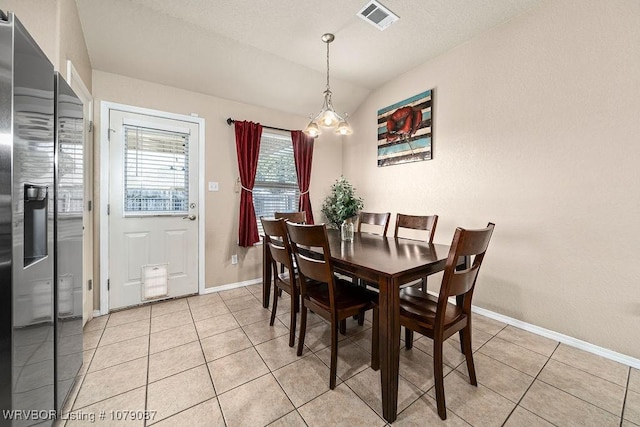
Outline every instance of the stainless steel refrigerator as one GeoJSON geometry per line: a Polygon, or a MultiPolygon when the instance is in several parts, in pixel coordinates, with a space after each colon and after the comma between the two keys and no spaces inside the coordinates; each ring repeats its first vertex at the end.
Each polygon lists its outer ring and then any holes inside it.
{"type": "Polygon", "coordinates": [[[74,205],[78,189],[69,190],[64,184],[63,158],[67,157],[60,142],[67,136],[60,126],[66,124],[62,117],[72,116],[74,122],[78,113],[66,113],[69,102],[56,109],[56,88],[61,92],[60,100],[67,89],[60,84],[56,86],[53,66],[14,14],[0,14],[0,407],[3,411],[0,417],[0,424],[29,425],[54,422],[45,413],[60,407],[82,363],[82,299],[68,303],[82,282],[82,211],[63,210],[74,205]],[[65,221],[68,213],[75,221],[65,221]]]}
{"type": "Polygon", "coordinates": [[[83,346],[82,342],[83,322],[83,269],[83,220],[84,186],[83,149],[84,135],[83,104],[60,75],[56,73],[55,86],[55,165],[54,173],[55,193],[54,235],[55,283],[55,314],[56,408],[59,414],[73,385],[83,361],[83,346]]]}

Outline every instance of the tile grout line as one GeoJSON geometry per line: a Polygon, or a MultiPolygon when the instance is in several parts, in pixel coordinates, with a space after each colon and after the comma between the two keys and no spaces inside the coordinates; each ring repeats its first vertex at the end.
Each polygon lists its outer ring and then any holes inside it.
{"type": "MultiPolygon", "coordinates": [[[[492,336],[488,340],[483,343],[474,351],[472,349],[472,356],[477,353],[481,354],[484,356],[524,374],[529,376],[531,376],[505,363],[479,352],[479,350],[483,347],[505,329],[509,325],[506,325],[501,328],[494,334],[486,331],[482,331],[492,336]]],[[[484,384],[477,383],[488,390],[505,399],[513,403],[511,400],[484,384]]],[[[450,411],[460,418],[463,422],[471,426],[474,425],[466,420],[462,415],[457,413],[453,410],[447,407],[447,411],[450,411]]],[[[443,376],[443,380],[448,376],[454,372],[461,366],[466,363],[466,355],[465,359],[461,362],[447,374],[443,376]]],[[[503,426],[507,421],[517,406],[517,402],[514,407],[501,425],[503,426]]],[[[435,388],[435,384],[425,393],[435,388]]],[[[473,329],[471,332],[472,341],[473,343],[473,329]]],[[[460,346],[461,342],[453,340],[460,346]]],[[[464,354],[461,350],[461,354],[465,355],[464,354]]],[[[475,366],[475,360],[474,362],[474,368],[475,366]]],[[[437,399],[435,399],[437,405],[437,399]]],[[[457,334],[454,336],[458,336],[457,334]]],[[[443,358],[444,360],[444,353],[443,358]]],[[[468,376],[468,370],[467,373],[468,376]]]]}
{"type": "MultiPolygon", "coordinates": [[[[217,392],[212,376],[203,346],[201,341],[202,339],[199,334],[195,325],[195,319],[193,318],[193,314],[191,310],[191,305],[187,299],[187,303],[194,327],[196,330],[196,335],[198,338],[198,343],[200,347],[203,356],[204,364],[206,367],[213,390],[223,422],[227,427],[227,422],[222,409],[218,393],[217,392]]],[[[201,401],[198,405],[202,403],[201,401]]]]}
{"type": "MultiPolygon", "coordinates": [[[[98,349],[99,343],[106,329],[106,325],[109,319],[106,320],[105,325],[102,329],[101,333],[95,348],[93,349],[93,353],[87,367],[86,371],[82,377],[82,381],[78,386],[78,390],[74,398],[70,408],[69,412],[73,412],[79,393],[80,394],[82,386],[86,377],[89,373],[89,369],[92,363],[96,353],[98,349]]],[[[106,315],[109,316],[111,315],[106,315]]],[[[87,349],[90,350],[92,349],[87,349]]],[[[83,352],[84,354],[84,349],[83,352]]]]}
{"type": "MultiPolygon", "coordinates": [[[[291,404],[295,411],[297,409],[295,405],[291,399],[273,373],[273,371],[268,365],[261,354],[257,349],[254,344],[253,348],[269,371],[269,373],[278,386],[291,404]]],[[[259,377],[247,382],[247,383],[255,380],[256,379],[261,378],[265,375],[259,377]]],[[[296,347],[294,343],[294,350],[296,347]]],[[[276,419],[269,424],[276,421],[276,419]]],[[[278,337],[273,340],[280,338],[278,337]]],[[[280,417],[277,419],[281,418],[283,417],[280,417]]]]}
{"type": "Polygon", "coordinates": [[[296,409],[294,405],[294,409],[286,414],[267,424],[267,427],[274,424],[276,422],[280,420],[281,420],[294,412],[296,412],[302,421],[303,421],[304,425],[308,427],[308,423],[304,419],[301,414],[297,411],[297,407],[296,409]]]}
{"type": "MultiPolygon", "coordinates": [[[[149,384],[150,359],[150,353],[151,333],[153,314],[152,316],[153,307],[151,307],[149,311],[149,331],[147,345],[147,365],[145,387],[145,398],[144,411],[145,409],[144,415],[148,414],[148,404],[149,392],[148,388],[149,384]]],[[[147,418],[149,418],[145,416],[143,426],[146,427],[148,423],[147,418]]]]}
{"type": "MultiPolygon", "coordinates": [[[[559,341],[555,349],[547,359],[547,360],[538,372],[531,383],[527,388],[516,404],[516,405],[509,414],[505,421],[505,423],[507,422],[517,407],[519,407],[521,402],[530,390],[533,385],[550,360],[554,353],[556,352],[560,345],[559,341]]],[[[529,411],[538,417],[546,421],[555,426],[556,424],[545,418],[539,414],[529,411]]],[[[528,410],[524,406],[523,409],[528,410]]]]}
{"type": "MultiPolygon", "coordinates": [[[[492,338],[497,338],[501,340],[509,343],[523,349],[527,350],[536,354],[542,356],[549,358],[551,356],[549,355],[548,355],[524,346],[515,342],[506,339],[497,335],[492,338]]],[[[558,341],[556,341],[556,349],[558,344],[562,344],[558,341]]],[[[554,351],[550,353],[552,354],[555,352],[555,348],[554,351]]]]}
{"type": "MultiPolygon", "coordinates": [[[[294,409],[298,413],[305,423],[305,425],[308,425],[306,421],[298,411],[298,409],[295,405],[273,373],[275,372],[269,367],[264,359],[254,344],[254,348],[265,365],[269,369],[270,373],[289,401],[294,409]]],[[[299,358],[276,369],[276,371],[297,362],[301,358],[308,357],[312,355],[316,357],[326,366],[326,364],[317,354],[317,352],[313,352],[310,348],[305,345],[305,348],[308,350],[309,354],[305,356],[304,354],[299,358]]],[[[365,401],[361,399],[359,395],[354,391],[346,384],[346,380],[338,376],[342,382],[348,388],[353,392],[356,397],[360,400],[368,407],[372,409],[377,416],[379,416],[375,410],[368,405],[365,401]]],[[[350,340],[349,337],[345,336],[345,339],[341,341],[343,342],[347,340],[352,344],[356,345],[357,348],[363,349],[358,344],[350,340]]],[[[259,344],[259,345],[282,338],[283,336],[287,336],[288,340],[288,334],[280,336],[259,344]]],[[[356,373],[348,378],[351,378],[359,374],[364,371],[364,369],[356,373]]],[[[297,352],[297,339],[293,347],[297,352]]],[[[317,351],[324,351],[329,347],[325,347],[317,351]]],[[[305,405],[311,401],[315,399],[315,397],[301,406],[301,407],[305,405]]],[[[278,419],[285,417],[285,416],[294,411],[289,412],[278,419]]],[[[316,398],[324,394],[322,393],[318,396],[316,398]]],[[[277,421],[276,418],[273,422],[277,421]]],[[[257,378],[263,378],[261,376],[257,378]]],[[[330,389],[326,392],[331,391],[330,389]]],[[[361,331],[360,333],[365,331],[361,331]]]]}
{"type": "MultiPolygon", "coordinates": [[[[74,411],[74,407],[83,385],[86,377],[89,372],[88,371],[97,350],[97,346],[93,349],[86,349],[89,350],[93,350],[93,353],[87,365],[87,368],[80,381],[77,387],[77,391],[73,397],[73,401],[69,403],[69,409],[67,413],[71,413],[74,411]]],[[[101,338],[103,333],[106,328],[107,321],[102,329],[102,332],[99,341],[101,338]]],[[[64,426],[65,425],[68,420],[65,420],[64,426]]],[[[83,353],[85,351],[83,348],[83,353]]],[[[76,380],[77,378],[79,376],[76,376],[76,380]]],[[[83,333],[84,335],[84,330],[83,333]]]]}
{"type": "Polygon", "coordinates": [[[626,402],[629,390],[630,379],[631,375],[631,369],[632,368],[628,367],[627,378],[627,382],[623,399],[623,403],[620,418],[620,427],[622,427],[624,420],[624,413],[626,406],[626,402]]]}
{"type": "MultiPolygon", "coordinates": [[[[343,380],[342,384],[344,384],[347,388],[351,390],[354,395],[368,407],[379,417],[381,421],[385,422],[385,424],[388,424],[383,415],[381,415],[363,399],[358,394],[354,389],[347,384],[347,380],[343,380]]],[[[423,393],[416,399],[409,404],[409,406],[419,399],[425,393],[423,393]]],[[[349,378],[350,379],[351,379],[365,371],[363,370],[349,378]]],[[[378,371],[374,371],[380,374],[380,368],[378,371]]],[[[370,364],[369,367],[364,369],[371,369],[370,364]]],[[[336,385],[337,389],[338,385],[336,385]]],[[[382,401],[379,402],[382,403],[382,401]]]]}
{"type": "MultiPolygon", "coordinates": [[[[598,375],[589,371],[586,371],[577,367],[571,365],[561,360],[555,359],[551,359],[555,362],[572,368],[576,370],[589,375],[613,385],[626,389],[628,385],[628,375],[627,373],[627,378],[625,381],[627,384],[627,386],[619,384],[611,380],[598,375]]],[[[630,367],[626,366],[625,367],[630,371],[630,367]]]]}
{"type": "MultiPolygon", "coordinates": [[[[549,386],[557,390],[577,399],[585,403],[598,409],[614,416],[622,419],[623,412],[618,416],[610,411],[599,406],[598,405],[588,401],[581,397],[575,395],[568,391],[564,390],[553,384],[551,384],[541,379],[538,379],[536,375],[535,380],[537,380],[544,384],[549,386]]],[[[623,402],[623,411],[624,409],[624,400],[623,402]]],[[[626,387],[625,389],[625,397],[626,395],[626,387]]],[[[621,388],[622,386],[617,385],[621,388]]]]}
{"type": "MultiPolygon", "coordinates": [[[[465,359],[459,363],[446,374],[443,375],[443,383],[446,378],[453,373],[461,366],[466,363],[466,357],[465,355],[465,359]]],[[[451,412],[461,419],[464,423],[470,426],[474,426],[470,422],[465,419],[462,415],[457,413],[457,412],[450,408],[446,408],[446,410],[451,412]]],[[[429,392],[435,388],[435,382],[434,380],[434,384],[424,393],[419,397],[421,398],[424,396],[426,396],[433,400],[436,404],[437,406],[437,398],[434,398],[428,395],[429,392]]],[[[481,385],[487,389],[501,397],[506,399],[512,402],[507,398],[503,396],[499,393],[493,390],[487,386],[483,384],[478,384],[481,385]]],[[[481,345],[474,352],[472,349],[472,354],[477,353],[480,349],[482,347],[488,342],[494,337],[498,334],[496,332],[496,334],[492,336],[492,338],[491,338],[481,345]]],[[[415,341],[417,340],[414,340],[414,345],[411,350],[416,349],[421,351],[420,349],[415,347],[415,341]]],[[[433,359],[433,356],[432,356],[427,353],[423,351],[422,352],[426,354],[433,359]]],[[[443,361],[443,365],[445,365],[449,367],[452,367],[448,365],[443,361]]],[[[506,364],[496,360],[498,362],[510,367],[510,366],[506,364]]],[[[474,362],[474,367],[475,365],[475,360],[474,362]]],[[[444,353],[444,349],[443,348],[443,353],[444,353]]],[[[443,360],[444,358],[444,354],[443,355],[443,360]]],[[[409,380],[406,381],[408,381],[412,384],[409,380]]],[[[442,343],[446,342],[446,340],[442,343]]],[[[456,343],[460,344],[459,342],[456,343]]],[[[468,371],[467,374],[468,376],[468,371]]],[[[446,391],[445,394],[446,396],[446,391]]]]}
{"type": "MultiPolygon", "coordinates": [[[[581,401],[602,411],[613,416],[619,417],[613,413],[594,404],[582,398],[560,388],[552,384],[547,383],[543,380],[538,380],[538,376],[542,371],[546,365],[546,362],[545,364],[536,377],[533,381],[537,380],[555,389],[572,397],[581,401]]],[[[620,418],[622,424],[623,418],[623,412],[621,412],[620,418]]],[[[627,392],[628,388],[625,388],[625,397],[627,392]]],[[[545,419],[537,414],[534,414],[541,418],[545,419]]],[[[548,360],[552,360],[550,356],[548,360]]],[[[623,403],[623,411],[624,409],[624,401],[623,403]]],[[[555,358],[554,361],[558,361],[555,358]]],[[[550,422],[546,419],[544,420],[550,422]]],[[[615,385],[619,385],[614,383],[615,385]]],[[[571,365],[566,365],[569,366],[571,365]]],[[[582,371],[585,372],[587,371],[582,371]]]]}

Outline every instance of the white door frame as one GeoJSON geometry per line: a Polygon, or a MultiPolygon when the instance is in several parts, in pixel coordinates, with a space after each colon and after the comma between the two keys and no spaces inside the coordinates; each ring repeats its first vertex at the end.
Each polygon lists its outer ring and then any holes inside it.
{"type": "Polygon", "coordinates": [[[105,315],[109,313],[109,295],[107,283],[109,272],[109,224],[107,210],[109,199],[109,173],[110,169],[109,146],[109,111],[113,109],[130,113],[150,115],[168,119],[184,121],[197,124],[199,129],[198,184],[198,218],[198,289],[200,294],[204,293],[205,286],[204,281],[204,273],[205,199],[204,170],[205,119],[196,116],[184,115],[105,101],[100,101],[100,108],[100,236],[100,314],[105,315]]]}
{"type": "MultiPolygon", "coordinates": [[[[89,289],[87,281],[95,282],[93,275],[94,274],[93,255],[95,250],[95,246],[93,242],[93,222],[94,209],[92,205],[89,210],[88,203],[93,204],[94,196],[94,190],[93,179],[89,179],[89,182],[84,182],[83,196],[89,194],[89,198],[83,199],[83,216],[83,227],[86,223],[87,227],[83,231],[83,250],[89,246],[91,251],[89,260],[85,262],[85,254],[83,259],[82,296],[83,310],[82,317],[83,325],[94,316],[93,286],[89,289]],[[85,307],[87,297],[89,300],[90,307],[85,307]],[[88,311],[88,316],[85,316],[85,310],[88,311]]],[[[83,130],[83,174],[88,177],[93,171],[94,153],[92,148],[94,131],[92,130],[93,116],[93,98],[85,83],[70,59],[67,59],[66,63],[67,67],[66,81],[83,103],[83,113],[86,106],[89,110],[87,117],[84,117],[84,126],[88,126],[88,138],[86,130],[83,130]]]]}

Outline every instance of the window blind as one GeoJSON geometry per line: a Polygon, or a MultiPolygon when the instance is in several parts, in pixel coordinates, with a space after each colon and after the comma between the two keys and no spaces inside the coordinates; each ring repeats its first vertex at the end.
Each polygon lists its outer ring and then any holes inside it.
{"type": "Polygon", "coordinates": [[[182,214],[188,212],[189,188],[188,154],[189,134],[128,125],[124,125],[125,139],[125,153],[124,208],[125,214],[150,213],[182,214]]]}
{"type": "Polygon", "coordinates": [[[260,220],[261,216],[273,218],[275,212],[288,212],[297,211],[299,193],[292,143],[290,136],[262,132],[261,142],[255,183],[253,191],[253,198],[259,234],[264,234],[260,220]]]}

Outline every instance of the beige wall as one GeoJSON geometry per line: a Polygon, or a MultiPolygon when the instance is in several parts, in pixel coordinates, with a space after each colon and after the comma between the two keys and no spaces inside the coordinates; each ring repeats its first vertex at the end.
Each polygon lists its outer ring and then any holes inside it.
{"type": "MultiPolygon", "coordinates": [[[[218,181],[219,192],[205,192],[205,255],[203,261],[205,265],[205,282],[207,287],[236,283],[261,277],[262,267],[262,246],[245,249],[237,246],[239,194],[233,190],[238,176],[234,130],[226,122],[227,118],[260,122],[265,125],[298,130],[307,124],[304,117],[279,112],[175,88],[142,81],[99,71],[93,71],[93,93],[96,101],[108,101],[181,114],[196,113],[205,120],[206,133],[204,147],[205,162],[204,181],[218,181]],[[231,265],[231,254],[238,254],[239,261],[237,265],[231,265]]],[[[342,168],[341,142],[332,135],[324,135],[316,141],[314,148],[314,160],[310,191],[314,215],[319,219],[321,203],[334,180],[340,176],[342,168]]],[[[96,134],[96,145],[99,137],[99,130],[96,134]]],[[[101,173],[96,169],[96,178],[101,173]]]]}
{"type": "Polygon", "coordinates": [[[390,82],[370,96],[351,119],[355,134],[344,147],[344,171],[364,196],[366,209],[440,216],[435,242],[450,243],[455,226],[480,227],[491,221],[497,224],[474,299],[475,305],[635,357],[640,358],[640,268],[636,260],[640,255],[640,166],[640,2],[633,0],[599,1],[567,0],[551,1],[468,42],[390,82]],[[382,168],[376,168],[376,110],[434,87],[434,160],[382,168]]]}
{"type": "Polygon", "coordinates": [[[91,88],[91,66],[80,22],[76,4],[74,0],[0,0],[0,10],[14,12],[53,64],[55,69],[66,79],[67,75],[67,59],[71,60],[87,87],[91,88]]]}
{"type": "Polygon", "coordinates": [[[71,60],[78,73],[82,79],[87,88],[91,88],[92,80],[92,69],[75,0],[58,0],[57,3],[59,29],[58,34],[59,46],[59,50],[58,54],[59,62],[58,68],[66,80],[67,77],[67,60],[71,60]]]}

